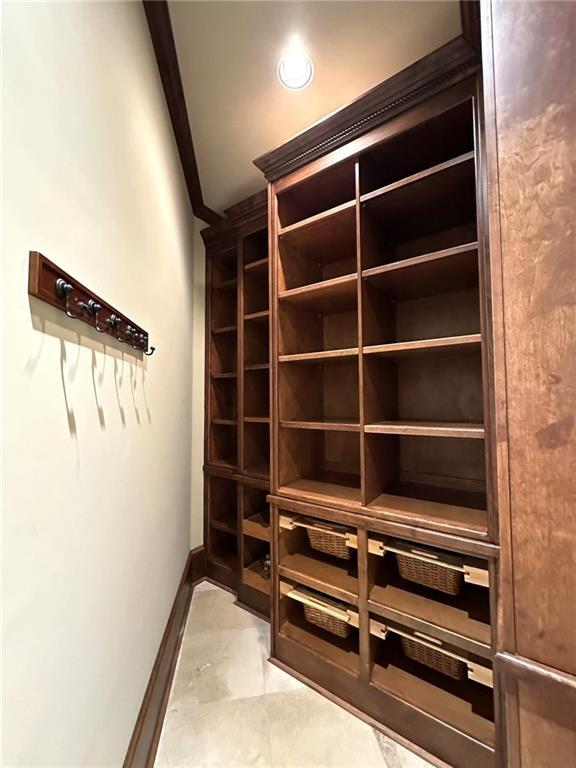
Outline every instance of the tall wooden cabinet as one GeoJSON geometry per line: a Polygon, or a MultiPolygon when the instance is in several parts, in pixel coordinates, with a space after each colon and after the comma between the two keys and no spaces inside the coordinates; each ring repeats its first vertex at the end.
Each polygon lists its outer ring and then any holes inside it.
{"type": "Polygon", "coordinates": [[[209,576],[239,591],[240,601],[253,607],[261,556],[271,547],[271,661],[437,764],[457,768],[561,768],[576,765],[575,462],[576,246],[573,221],[576,186],[574,173],[576,5],[568,3],[511,3],[485,0],[480,20],[476,3],[463,3],[464,34],[255,162],[268,179],[269,294],[265,290],[263,226],[245,229],[236,222],[208,231],[210,317],[209,322],[206,515],[209,576]],[[221,287],[231,296],[219,310],[221,287]],[[269,435],[272,472],[266,474],[269,435]]]}
{"type": "Polygon", "coordinates": [[[205,544],[208,576],[238,593],[238,602],[265,616],[269,614],[271,581],[268,566],[270,554],[270,519],[267,499],[270,471],[269,346],[269,271],[266,193],[261,193],[227,210],[224,221],[203,231],[206,248],[206,359],[205,544]]]}

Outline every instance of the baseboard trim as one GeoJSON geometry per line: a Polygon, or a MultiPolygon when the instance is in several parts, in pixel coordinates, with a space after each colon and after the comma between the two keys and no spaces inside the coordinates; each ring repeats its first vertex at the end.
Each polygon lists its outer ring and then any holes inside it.
{"type": "Polygon", "coordinates": [[[182,576],[148,683],[124,762],[122,768],[153,768],[176,664],[194,586],[205,578],[206,568],[204,548],[202,546],[190,551],[183,572],[182,576]]]}

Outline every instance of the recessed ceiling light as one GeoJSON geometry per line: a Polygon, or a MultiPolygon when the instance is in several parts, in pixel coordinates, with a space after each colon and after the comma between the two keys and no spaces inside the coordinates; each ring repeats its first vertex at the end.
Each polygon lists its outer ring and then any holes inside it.
{"type": "Polygon", "coordinates": [[[279,60],[277,70],[278,77],[283,86],[290,90],[300,90],[306,87],[312,81],[314,74],[314,66],[311,58],[303,48],[298,37],[294,37],[291,41],[289,47],[279,60]]]}

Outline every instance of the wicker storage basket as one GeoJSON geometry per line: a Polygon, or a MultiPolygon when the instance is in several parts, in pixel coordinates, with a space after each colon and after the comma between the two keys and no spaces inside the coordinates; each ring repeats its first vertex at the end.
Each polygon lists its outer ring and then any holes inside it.
{"type": "Polygon", "coordinates": [[[443,566],[439,564],[429,562],[405,555],[396,553],[399,572],[402,578],[431,588],[453,596],[459,594],[463,581],[463,573],[443,566]]]}
{"type": "Polygon", "coordinates": [[[341,638],[347,638],[350,633],[351,629],[350,625],[346,622],[340,619],[330,615],[314,607],[308,605],[304,605],[304,614],[307,621],[341,638]]]}
{"type": "Polygon", "coordinates": [[[307,532],[310,545],[313,549],[338,558],[348,560],[351,558],[350,548],[347,546],[346,539],[342,536],[335,535],[329,532],[319,528],[307,528],[307,532]]]}
{"type": "Polygon", "coordinates": [[[464,662],[432,648],[405,637],[401,637],[401,641],[403,650],[406,656],[420,663],[454,679],[461,680],[467,676],[467,668],[464,662]]]}

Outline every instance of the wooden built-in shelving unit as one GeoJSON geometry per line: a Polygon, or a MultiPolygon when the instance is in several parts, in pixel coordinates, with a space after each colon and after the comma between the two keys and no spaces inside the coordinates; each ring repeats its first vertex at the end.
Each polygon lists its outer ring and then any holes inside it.
{"type": "Polygon", "coordinates": [[[493,546],[495,523],[488,480],[490,468],[485,306],[486,301],[478,103],[474,78],[458,82],[351,143],[271,182],[272,336],[272,493],[274,557],[273,659],[457,768],[494,766],[496,741],[492,638],[497,547],[493,546]],[[454,575],[459,585],[453,595],[409,579],[399,564],[408,562],[454,575]],[[346,637],[338,637],[307,618],[306,599],[324,606],[329,615],[350,616],[346,637]],[[340,558],[314,547],[311,528],[345,537],[349,555],[340,558]],[[446,664],[458,678],[421,662],[427,655],[446,664]]]}
{"type": "Polygon", "coordinates": [[[266,195],[260,194],[229,209],[225,221],[204,231],[207,265],[206,295],[207,299],[205,514],[205,535],[208,577],[238,593],[238,602],[264,616],[269,614],[271,583],[270,573],[264,566],[265,557],[270,555],[270,514],[267,500],[270,478],[270,343],[269,263],[266,195]]]}

